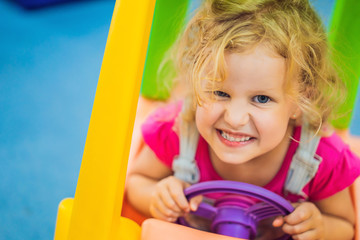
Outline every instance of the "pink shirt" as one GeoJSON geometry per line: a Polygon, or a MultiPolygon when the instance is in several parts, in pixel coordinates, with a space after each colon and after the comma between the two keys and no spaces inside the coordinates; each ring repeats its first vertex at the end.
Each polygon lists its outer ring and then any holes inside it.
{"type": "MultiPolygon", "coordinates": [[[[318,172],[310,182],[303,189],[304,193],[308,196],[308,200],[315,201],[324,199],[344,189],[353,183],[356,178],[360,175],[360,159],[350,151],[348,146],[335,134],[328,137],[321,138],[318,148],[316,152],[323,159],[319,166],[318,172]]],[[[181,110],[182,104],[180,101],[166,106],[155,111],[145,122],[142,127],[142,132],[144,140],[148,146],[152,149],[162,163],[163,163],[171,169],[174,158],[179,155],[179,140],[178,136],[172,129],[176,118],[181,110]]],[[[292,140],[281,168],[276,175],[264,188],[276,193],[293,202],[298,201],[304,197],[296,195],[283,193],[284,185],[292,158],[299,144],[292,140]]],[[[223,180],[218,174],[212,166],[209,154],[209,148],[207,142],[200,136],[197,150],[195,158],[200,171],[200,182],[215,180],[223,180]]],[[[293,139],[300,140],[301,127],[295,127],[293,134],[293,139]]]]}

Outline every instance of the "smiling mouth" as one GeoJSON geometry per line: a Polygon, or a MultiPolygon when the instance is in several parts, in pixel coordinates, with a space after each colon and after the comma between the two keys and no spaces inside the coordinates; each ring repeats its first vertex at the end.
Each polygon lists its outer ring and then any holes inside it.
{"type": "Polygon", "coordinates": [[[248,136],[235,136],[231,134],[225,132],[221,130],[218,130],[221,136],[228,141],[232,142],[236,143],[234,142],[242,143],[247,142],[255,138],[248,136]]]}

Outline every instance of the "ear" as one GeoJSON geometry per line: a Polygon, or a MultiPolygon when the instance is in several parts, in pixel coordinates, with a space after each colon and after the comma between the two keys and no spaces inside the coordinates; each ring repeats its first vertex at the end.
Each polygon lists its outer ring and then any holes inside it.
{"type": "Polygon", "coordinates": [[[302,112],[300,108],[298,107],[296,107],[290,117],[290,119],[294,119],[295,120],[301,116],[302,114],[302,112]]]}

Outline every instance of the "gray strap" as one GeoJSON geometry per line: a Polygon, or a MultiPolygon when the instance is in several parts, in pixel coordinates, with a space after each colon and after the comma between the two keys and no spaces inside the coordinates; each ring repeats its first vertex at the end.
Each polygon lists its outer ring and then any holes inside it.
{"type": "Polygon", "coordinates": [[[301,132],[301,137],[298,149],[293,157],[287,177],[285,184],[285,192],[289,192],[294,194],[301,195],[306,197],[303,191],[302,191],[305,186],[315,175],[318,169],[319,165],[322,160],[320,156],[316,155],[316,151],[318,147],[320,140],[320,136],[315,135],[313,132],[308,129],[307,125],[304,125],[301,132]]]}
{"type": "MultiPolygon", "coordinates": [[[[199,134],[196,126],[195,121],[186,121],[182,119],[179,121],[180,127],[179,125],[179,130],[180,150],[179,155],[173,162],[172,169],[174,172],[174,176],[182,180],[191,184],[197,183],[200,179],[200,175],[198,167],[195,161],[195,156],[198,144],[199,134]]],[[[183,106],[183,112],[184,110],[185,102],[183,106]]]]}

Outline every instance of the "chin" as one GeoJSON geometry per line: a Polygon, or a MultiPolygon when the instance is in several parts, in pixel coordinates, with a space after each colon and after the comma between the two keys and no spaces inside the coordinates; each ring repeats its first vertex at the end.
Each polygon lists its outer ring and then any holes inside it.
{"type": "Polygon", "coordinates": [[[219,158],[219,161],[223,162],[223,163],[236,165],[245,163],[251,160],[253,158],[245,158],[243,157],[239,158],[240,154],[227,154],[224,156],[223,154],[221,157],[217,157],[219,158]]]}

